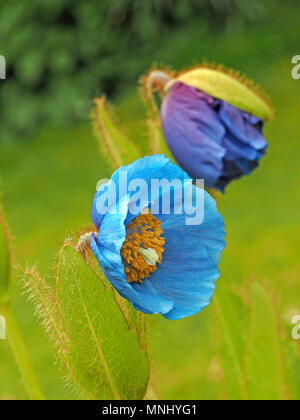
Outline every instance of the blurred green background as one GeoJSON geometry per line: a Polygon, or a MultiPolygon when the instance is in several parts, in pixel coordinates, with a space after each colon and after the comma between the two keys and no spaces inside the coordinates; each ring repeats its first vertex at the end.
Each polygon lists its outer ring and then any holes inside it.
{"type": "MultiPolygon", "coordinates": [[[[146,154],[145,112],[138,95],[137,80],[154,63],[162,63],[180,69],[205,61],[221,63],[242,71],[258,83],[270,94],[276,109],[276,118],[266,126],[265,133],[270,145],[267,155],[252,175],[230,185],[221,205],[227,232],[227,245],[221,261],[221,275],[212,304],[201,313],[189,319],[171,322],[157,316],[152,316],[151,343],[154,377],[158,393],[162,398],[183,399],[218,399],[239,397],[238,392],[228,381],[230,370],[236,368],[236,360],[222,343],[225,328],[228,339],[226,345],[230,348],[232,334],[241,337],[241,346],[246,349],[238,355],[239,365],[247,370],[248,343],[257,344],[255,332],[266,321],[251,315],[251,285],[255,280],[267,290],[276,325],[276,341],[269,340],[275,347],[259,346],[257,366],[266,369],[264,379],[246,377],[246,395],[251,398],[254,387],[266,386],[261,395],[270,398],[300,399],[299,343],[291,339],[291,316],[300,312],[300,246],[299,194],[300,82],[291,78],[291,58],[299,53],[299,2],[218,0],[204,1],[148,1],[122,0],[82,1],[57,0],[46,3],[39,0],[0,2],[0,54],[7,58],[7,80],[0,80],[0,174],[6,211],[14,238],[14,246],[18,265],[36,264],[45,277],[51,275],[56,252],[64,238],[90,221],[91,204],[97,181],[110,175],[111,170],[100,154],[88,120],[93,97],[105,93],[115,104],[115,117],[127,135],[139,144],[146,154]],[[271,355],[277,353],[273,364],[271,355]]],[[[14,276],[13,302],[17,317],[46,395],[53,399],[73,398],[72,392],[63,385],[64,370],[55,365],[55,355],[37,320],[33,315],[34,307],[25,300],[17,271],[14,276]]],[[[0,399],[18,399],[27,397],[7,342],[0,340],[0,399]]]]}

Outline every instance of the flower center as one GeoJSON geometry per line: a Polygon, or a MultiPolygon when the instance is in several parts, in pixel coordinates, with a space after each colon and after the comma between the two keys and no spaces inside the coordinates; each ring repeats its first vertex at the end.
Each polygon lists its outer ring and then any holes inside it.
{"type": "Polygon", "coordinates": [[[164,249],[163,246],[166,240],[160,235],[164,232],[161,227],[161,223],[156,217],[151,214],[149,209],[146,209],[128,224],[127,229],[126,237],[121,250],[121,256],[128,282],[133,282],[138,281],[142,283],[142,279],[149,277],[151,273],[157,269],[157,264],[161,262],[164,249]]]}

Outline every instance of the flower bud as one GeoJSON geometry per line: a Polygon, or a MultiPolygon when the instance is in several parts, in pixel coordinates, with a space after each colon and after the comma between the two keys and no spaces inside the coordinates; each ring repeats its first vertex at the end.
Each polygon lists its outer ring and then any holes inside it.
{"type": "Polygon", "coordinates": [[[206,187],[215,189],[223,192],[229,182],[251,172],[257,165],[267,149],[267,143],[262,133],[264,122],[272,117],[272,110],[268,102],[251,84],[235,74],[219,69],[203,67],[180,74],[163,86],[166,93],[161,106],[161,118],[164,135],[171,151],[178,163],[194,179],[204,179],[206,187]]]}

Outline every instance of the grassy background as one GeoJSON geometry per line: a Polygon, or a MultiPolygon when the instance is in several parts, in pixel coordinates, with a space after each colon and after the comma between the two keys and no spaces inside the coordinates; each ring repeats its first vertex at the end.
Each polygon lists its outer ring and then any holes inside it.
{"type": "MultiPolygon", "coordinates": [[[[300,229],[299,212],[300,202],[298,181],[300,176],[299,155],[300,123],[300,82],[291,78],[291,57],[299,53],[299,26],[297,20],[297,10],[285,8],[273,11],[268,21],[249,28],[237,35],[208,36],[195,24],[173,36],[154,56],[155,60],[180,68],[194,64],[205,59],[240,69],[257,81],[272,97],[276,110],[276,118],[266,126],[265,134],[269,142],[269,149],[259,168],[252,175],[230,185],[221,205],[227,232],[227,245],[221,261],[221,277],[218,281],[216,295],[221,297],[232,291],[248,300],[250,286],[254,279],[265,286],[272,297],[283,350],[289,344],[299,346],[290,339],[291,313],[300,313],[300,262],[299,257],[300,229]]],[[[90,221],[91,204],[97,181],[110,174],[110,168],[96,151],[98,146],[92,135],[90,125],[86,123],[64,131],[47,128],[28,141],[0,145],[0,175],[5,193],[4,202],[14,239],[16,257],[19,264],[36,264],[44,275],[50,275],[57,250],[65,236],[90,221]]],[[[212,304],[201,313],[189,319],[175,322],[167,321],[158,316],[153,316],[151,344],[155,378],[159,394],[164,398],[184,398],[217,399],[228,397],[221,367],[223,355],[219,337],[215,297],[212,304]]],[[[72,392],[65,388],[62,379],[64,374],[55,363],[55,356],[34,315],[32,305],[26,302],[16,273],[14,277],[13,300],[15,311],[47,398],[72,398],[72,392]]],[[[115,113],[125,132],[146,150],[146,130],[143,122],[144,112],[137,94],[131,87],[131,93],[118,98],[115,113]]],[[[26,398],[26,394],[6,341],[0,341],[0,398],[26,398]]],[[[283,390],[283,397],[299,399],[299,379],[293,379],[293,390],[283,390]]],[[[287,370],[288,361],[282,352],[282,369],[287,370]]],[[[296,372],[297,364],[290,373],[296,372]]],[[[263,356],[268,359],[268,352],[263,356]]]]}

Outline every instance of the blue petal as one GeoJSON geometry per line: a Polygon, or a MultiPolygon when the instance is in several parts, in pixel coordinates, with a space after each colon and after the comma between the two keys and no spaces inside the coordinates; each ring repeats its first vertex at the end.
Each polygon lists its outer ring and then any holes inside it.
{"type": "Polygon", "coordinates": [[[257,150],[266,148],[267,143],[261,132],[262,126],[258,128],[256,126],[261,121],[256,117],[252,118],[246,113],[233,106],[226,102],[222,102],[220,107],[219,116],[221,120],[225,125],[228,131],[241,142],[257,150]]]}
{"type": "Polygon", "coordinates": [[[166,140],[173,154],[177,161],[188,173],[193,179],[200,178],[205,180],[205,185],[210,188],[214,186],[222,172],[223,164],[222,159],[225,154],[225,150],[222,145],[222,140],[226,131],[217,114],[213,108],[214,99],[196,89],[177,81],[170,89],[163,102],[161,112],[162,125],[166,140]]]}
{"type": "Polygon", "coordinates": [[[116,214],[107,213],[103,219],[99,230],[97,240],[93,236],[91,242],[91,248],[99,262],[104,273],[113,286],[118,290],[121,295],[126,294],[126,299],[133,299],[136,295],[127,282],[121,257],[120,252],[121,249],[126,236],[126,230],[124,222],[127,216],[129,196],[127,195],[121,200],[120,207],[123,211],[121,211],[116,214]]]}
{"type": "MultiPolygon", "coordinates": [[[[149,156],[139,159],[129,165],[120,167],[113,174],[110,181],[105,186],[108,190],[112,184],[116,186],[116,199],[119,200],[124,194],[128,194],[128,189],[122,190],[119,181],[124,179],[124,175],[126,172],[127,182],[127,187],[130,182],[137,179],[141,179],[145,181],[147,185],[147,191],[142,191],[143,200],[145,203],[144,207],[147,207],[152,200],[157,200],[157,197],[151,197],[151,191],[150,187],[152,179],[164,179],[171,181],[174,179],[188,179],[189,177],[181,168],[171,162],[171,160],[162,155],[156,154],[158,155],[149,156]]],[[[101,190],[96,193],[94,198],[92,210],[92,220],[96,227],[99,228],[104,216],[105,216],[106,212],[100,205],[101,201],[100,199],[102,195],[107,190],[101,190]]],[[[131,214],[130,210],[132,203],[130,199],[128,204],[129,210],[126,224],[133,218],[137,216],[137,214],[131,214]]],[[[135,192],[131,192],[130,194],[131,198],[135,192]]]]}
{"type": "MultiPolygon", "coordinates": [[[[158,214],[157,217],[161,220],[166,240],[165,250],[162,262],[154,273],[142,283],[128,283],[126,277],[120,251],[126,236],[126,226],[130,218],[129,209],[131,197],[131,193],[123,194],[117,204],[118,212],[114,213],[112,208],[102,217],[97,240],[92,236],[91,247],[105,275],[121,296],[129,300],[136,309],[148,313],[159,313],[170,319],[177,319],[197,313],[209,303],[215,288],[214,284],[219,275],[218,264],[225,243],[223,221],[216,208],[214,200],[204,190],[204,222],[200,225],[186,226],[186,214],[176,214],[178,208],[182,203],[182,197],[190,198],[194,204],[197,188],[190,184],[189,195],[175,195],[171,200],[170,214],[158,214]]],[[[163,156],[155,156],[139,160],[137,166],[141,171],[131,174],[132,166],[128,167],[131,179],[138,177],[150,181],[154,176],[158,179],[164,178],[170,181],[177,177],[182,181],[188,179],[187,174],[163,156]],[[159,161],[163,163],[163,172],[159,166],[159,161]],[[151,161],[155,163],[151,169],[151,161]]],[[[170,191],[163,187],[161,192],[154,197],[150,197],[152,206],[170,191]]],[[[177,187],[182,194],[183,184],[179,183],[177,187]]]]}
{"type": "Polygon", "coordinates": [[[248,174],[257,166],[259,161],[265,153],[268,144],[262,134],[263,124],[262,120],[233,106],[226,102],[214,98],[192,87],[176,81],[171,87],[162,104],[161,116],[163,129],[168,144],[177,161],[189,174],[194,179],[204,178],[206,187],[218,189],[224,191],[225,186],[232,180],[240,177],[244,174],[248,174]]]}
{"type": "Polygon", "coordinates": [[[164,314],[170,311],[174,304],[169,300],[157,294],[157,292],[153,290],[147,291],[145,288],[140,291],[135,291],[131,284],[127,282],[125,273],[120,271],[107,260],[100,251],[94,236],[91,239],[91,248],[100,265],[102,270],[106,277],[121,296],[129,301],[136,309],[148,314],[159,313],[164,314]]]}
{"type": "Polygon", "coordinates": [[[170,215],[162,224],[166,241],[162,262],[154,273],[140,285],[133,284],[134,290],[140,290],[141,286],[152,287],[162,296],[174,302],[174,308],[164,316],[169,319],[177,319],[192,315],[200,311],[209,304],[215,290],[215,282],[219,276],[218,265],[222,251],[225,245],[224,236],[225,236],[223,219],[218,212],[214,200],[205,192],[204,205],[205,218],[201,225],[188,226],[184,223],[186,215],[170,215]]]}
{"type": "Polygon", "coordinates": [[[258,165],[260,159],[264,156],[267,147],[267,143],[261,132],[263,127],[262,121],[258,118],[239,110],[227,103],[223,102],[220,107],[219,116],[226,126],[227,132],[222,143],[226,150],[226,154],[223,160],[224,164],[222,176],[218,180],[217,185],[222,191],[231,180],[240,178],[242,175],[251,173],[258,165]]]}
{"type": "Polygon", "coordinates": [[[119,205],[119,212],[116,214],[107,213],[103,219],[100,228],[97,241],[94,236],[91,239],[91,248],[100,265],[103,272],[107,278],[120,295],[131,302],[135,306],[146,313],[164,313],[169,312],[173,305],[171,301],[159,295],[153,290],[147,290],[144,288],[138,292],[133,288],[131,284],[127,282],[123,264],[122,261],[120,251],[126,236],[125,220],[127,216],[129,195],[122,197],[119,205]]]}

